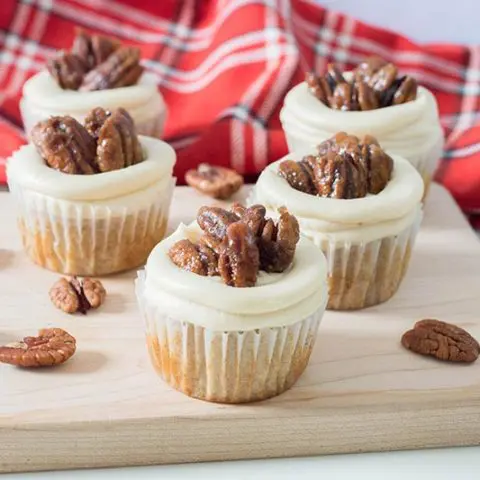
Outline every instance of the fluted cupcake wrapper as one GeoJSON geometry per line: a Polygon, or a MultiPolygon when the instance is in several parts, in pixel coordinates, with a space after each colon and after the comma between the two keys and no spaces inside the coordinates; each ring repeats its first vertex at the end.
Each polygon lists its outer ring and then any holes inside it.
{"type": "Polygon", "coordinates": [[[278,395],[291,387],[301,375],[308,363],[315,342],[320,321],[325,310],[323,306],[306,318],[291,325],[242,331],[216,331],[190,322],[186,319],[180,320],[164,314],[159,308],[149,302],[144,295],[145,271],[139,271],[136,283],[136,292],[138,301],[146,326],[147,345],[152,363],[158,374],[172,387],[192,397],[212,402],[229,403],[244,403],[262,400],[278,395]]]}
{"type": "Polygon", "coordinates": [[[313,238],[312,240],[323,250],[328,262],[329,292],[329,298],[327,309],[336,310],[348,310],[359,309],[383,303],[392,297],[398,289],[407,270],[415,239],[423,216],[420,210],[413,223],[398,234],[372,241],[359,243],[327,241],[313,238]]]}
{"type": "Polygon", "coordinates": [[[113,200],[111,206],[88,203],[65,201],[27,190],[13,183],[9,185],[18,207],[18,223],[24,247],[30,258],[42,267],[64,274],[87,276],[105,275],[138,267],[144,263],[153,247],[164,238],[168,221],[169,209],[175,183],[175,179],[169,179],[129,196],[129,203],[122,203],[122,198],[113,200]]]}

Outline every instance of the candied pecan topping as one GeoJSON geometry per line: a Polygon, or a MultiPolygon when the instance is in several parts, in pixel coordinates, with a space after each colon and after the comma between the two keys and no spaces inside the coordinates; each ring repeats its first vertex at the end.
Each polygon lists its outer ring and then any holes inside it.
{"type": "Polygon", "coordinates": [[[330,152],[319,158],[314,170],[314,180],[317,190],[319,196],[326,197],[349,199],[363,197],[367,194],[366,173],[364,168],[347,153],[341,155],[334,152],[330,152]]]}
{"type": "Polygon", "coordinates": [[[290,266],[293,260],[296,249],[296,245],[300,238],[299,224],[296,218],[285,209],[281,209],[280,216],[277,226],[270,218],[266,223],[261,234],[259,244],[261,269],[267,272],[283,272],[290,266]]]}
{"type": "Polygon", "coordinates": [[[391,178],[393,170],[393,161],[391,157],[382,150],[378,143],[368,143],[368,139],[363,141],[361,160],[367,173],[368,192],[374,194],[381,192],[386,186],[391,178]]]}
{"type": "Polygon", "coordinates": [[[23,341],[4,346],[0,346],[0,362],[26,368],[39,367],[47,367],[61,364],[68,360],[75,353],[76,347],[76,343],[75,338],[65,331],[59,328],[50,328],[40,330],[37,337],[25,337],[23,341]]]}
{"type": "Polygon", "coordinates": [[[90,91],[101,90],[124,87],[134,85],[143,73],[143,67],[139,64],[140,58],[140,49],[133,47],[121,47],[114,51],[107,59],[85,75],[79,90],[84,91],[90,91]]]}
{"type": "Polygon", "coordinates": [[[32,141],[40,154],[45,160],[50,167],[65,173],[72,174],[90,174],[95,173],[96,169],[94,161],[96,148],[94,139],[90,136],[85,128],[77,121],[73,118],[68,116],[62,117],[54,117],[40,122],[35,125],[31,132],[32,141]]]}
{"type": "Polygon", "coordinates": [[[315,194],[316,190],[312,180],[313,176],[312,170],[308,161],[304,160],[298,162],[291,160],[284,160],[279,166],[279,174],[296,190],[309,194],[315,194]]]}
{"type": "Polygon", "coordinates": [[[101,108],[96,108],[89,113],[85,120],[86,128],[70,116],[52,118],[39,122],[32,130],[31,134],[33,142],[40,154],[51,168],[70,174],[90,174],[110,171],[130,166],[143,161],[143,152],[138,138],[133,120],[126,110],[120,108],[111,113],[101,108]]]}
{"type": "Polygon", "coordinates": [[[401,342],[404,347],[415,352],[423,355],[432,356],[440,360],[455,362],[461,362],[470,363],[475,361],[478,357],[480,353],[480,345],[470,334],[463,329],[455,325],[432,319],[426,319],[417,322],[412,330],[407,331],[402,337],[401,342]]]}
{"type": "Polygon", "coordinates": [[[106,295],[106,291],[102,284],[99,280],[88,278],[81,278],[73,277],[68,279],[64,278],[59,279],[51,288],[49,294],[52,303],[58,308],[66,313],[72,314],[78,312],[86,314],[88,310],[98,308],[104,301],[106,295]]]}
{"type": "Polygon", "coordinates": [[[169,256],[174,264],[183,269],[202,276],[215,275],[217,271],[217,256],[214,251],[204,244],[197,245],[188,239],[182,239],[174,244],[169,251],[169,256]]]}
{"type": "Polygon", "coordinates": [[[143,153],[136,132],[134,123],[128,112],[121,108],[119,108],[105,119],[103,124],[98,131],[97,156],[97,160],[98,167],[101,172],[105,172],[119,169],[139,163],[143,160],[143,153]]]}
{"type": "Polygon", "coordinates": [[[323,103],[327,105],[330,97],[332,96],[332,89],[329,84],[327,79],[323,77],[318,77],[312,73],[306,73],[306,82],[311,93],[319,100],[323,103]]]}
{"type": "Polygon", "coordinates": [[[143,72],[143,68],[140,64],[140,50],[133,47],[121,47],[120,42],[114,39],[100,35],[90,35],[82,29],[78,29],[70,52],[63,52],[47,63],[47,68],[61,88],[86,91],[123,87],[135,84],[143,72]]]}
{"type": "Polygon", "coordinates": [[[328,64],[326,75],[320,76],[310,73],[306,74],[306,82],[310,92],[323,103],[333,109],[348,111],[366,111],[404,103],[415,100],[417,93],[417,82],[409,76],[398,78],[398,69],[393,63],[389,63],[379,57],[371,57],[359,65],[353,72],[351,80],[347,81],[342,73],[336,65],[328,64]]]}
{"type": "Polygon", "coordinates": [[[77,90],[82,83],[84,75],[88,70],[88,66],[81,57],[72,53],[63,53],[47,61],[47,69],[52,76],[56,81],[60,87],[64,89],[77,90]]]}
{"type": "Polygon", "coordinates": [[[104,124],[107,119],[111,116],[111,112],[108,111],[100,107],[97,107],[90,111],[85,118],[84,123],[85,127],[88,132],[94,139],[98,140],[99,133],[101,128],[104,124]]]}
{"type": "Polygon", "coordinates": [[[197,169],[191,169],[186,172],[185,179],[187,184],[204,194],[208,195],[214,198],[225,200],[229,198],[241,188],[244,182],[243,177],[234,170],[224,167],[212,166],[204,163],[199,165],[197,169]]]}
{"type": "Polygon", "coordinates": [[[271,219],[266,218],[266,208],[261,205],[254,205],[247,208],[235,202],[230,211],[217,207],[201,207],[197,220],[204,232],[196,244],[187,239],[176,242],[168,252],[173,263],[181,268],[200,275],[220,275],[226,284],[237,287],[251,286],[255,284],[259,268],[267,272],[283,272],[291,265],[299,238],[299,226],[297,220],[283,207],[280,211],[280,217],[277,224],[271,219]]]}
{"type": "Polygon", "coordinates": [[[401,79],[398,87],[394,93],[392,103],[395,105],[406,103],[415,99],[417,95],[418,85],[416,80],[411,77],[406,76],[401,79]]]}
{"type": "Polygon", "coordinates": [[[108,37],[100,35],[91,35],[82,29],[77,29],[76,36],[70,52],[81,58],[88,68],[89,71],[102,63],[115,51],[120,47],[120,43],[118,40],[108,37]]]}
{"type": "Polygon", "coordinates": [[[280,163],[278,173],[282,177],[294,188],[303,192],[324,197],[342,198],[347,199],[364,197],[367,193],[376,194],[382,191],[390,181],[393,169],[393,159],[383,151],[374,137],[367,135],[362,141],[357,137],[344,132],[340,132],[317,146],[318,155],[308,155],[299,162],[287,160],[280,163]]]}
{"type": "Polygon", "coordinates": [[[220,253],[218,261],[218,270],[224,282],[228,285],[236,287],[250,287],[254,286],[256,282],[260,264],[259,251],[257,244],[257,239],[247,225],[241,222],[237,222],[228,226],[225,237],[220,248],[220,253]]]}
{"type": "Polygon", "coordinates": [[[356,102],[353,96],[354,90],[351,84],[347,83],[339,83],[335,88],[332,95],[329,100],[330,108],[338,110],[356,110],[356,102]]]}
{"type": "Polygon", "coordinates": [[[222,239],[226,236],[226,231],[229,225],[238,221],[238,216],[234,213],[219,207],[204,206],[199,209],[197,216],[197,222],[203,231],[216,238],[222,239]]]}

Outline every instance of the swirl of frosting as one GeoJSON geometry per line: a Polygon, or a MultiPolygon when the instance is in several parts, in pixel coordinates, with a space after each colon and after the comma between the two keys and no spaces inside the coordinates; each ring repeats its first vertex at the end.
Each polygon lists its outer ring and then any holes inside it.
{"type": "MultiPolygon", "coordinates": [[[[344,131],[359,136],[370,134],[375,136],[384,149],[399,154],[408,159],[412,156],[418,155],[430,150],[438,143],[443,141],[443,133],[439,120],[437,103],[432,93],[424,87],[419,87],[416,99],[406,103],[368,111],[350,111],[346,112],[332,109],[315,99],[308,89],[307,84],[303,82],[296,86],[287,94],[281,115],[281,119],[286,131],[311,144],[317,144],[333,135],[339,131],[344,131]]],[[[347,73],[346,78],[351,74],[347,73]]]]}
{"type": "Polygon", "coordinates": [[[144,292],[147,298],[166,314],[170,313],[176,318],[184,318],[190,322],[221,331],[236,330],[248,330],[266,327],[288,325],[304,319],[326,303],[327,293],[326,270],[326,260],[321,251],[307,239],[303,238],[298,243],[293,263],[287,271],[280,273],[270,273],[260,272],[256,286],[248,288],[237,288],[228,286],[218,277],[204,277],[179,268],[169,259],[168,252],[171,246],[178,241],[187,238],[195,242],[202,233],[197,224],[186,226],[181,224],[172,235],[158,244],[151,253],[146,264],[144,292]]]}
{"type": "Polygon", "coordinates": [[[160,180],[166,179],[170,180],[176,159],[176,155],[173,149],[163,141],[149,137],[138,136],[145,155],[145,160],[139,163],[123,169],[89,175],[71,175],[58,171],[47,166],[44,160],[38,153],[33,144],[26,145],[14,153],[7,163],[7,176],[9,183],[15,183],[28,190],[64,200],[79,201],[101,201],[131,194],[152,185],[160,180]]]}
{"type": "Polygon", "coordinates": [[[163,102],[162,98],[159,94],[154,76],[145,72],[136,85],[120,88],[87,92],[62,89],[55,81],[48,72],[44,71],[32,77],[23,86],[23,99],[35,108],[55,114],[68,112],[71,116],[77,116],[89,111],[100,105],[106,109],[114,109],[120,106],[126,109],[138,120],[140,109],[151,108],[154,103],[163,102]]]}
{"type": "Polygon", "coordinates": [[[325,198],[307,194],[294,189],[278,173],[279,164],[286,159],[301,160],[300,154],[291,154],[268,166],[261,174],[255,187],[253,201],[265,205],[270,214],[274,214],[284,205],[299,221],[302,233],[313,239],[317,243],[324,239],[367,241],[398,233],[414,221],[420,210],[424,187],[422,178],[411,164],[403,158],[393,155],[394,167],[391,178],[386,187],[379,193],[374,195],[370,194],[362,198],[350,199],[325,198]]]}

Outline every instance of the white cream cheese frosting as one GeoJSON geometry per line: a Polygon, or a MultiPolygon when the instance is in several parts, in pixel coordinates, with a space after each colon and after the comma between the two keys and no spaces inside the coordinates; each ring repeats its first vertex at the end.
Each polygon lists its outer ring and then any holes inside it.
{"type": "Polygon", "coordinates": [[[7,173],[8,183],[20,187],[24,190],[67,201],[92,202],[106,201],[135,193],[161,181],[170,183],[173,169],[176,159],[176,154],[172,147],[160,140],[148,137],[138,136],[146,159],[142,162],[123,169],[91,175],[73,175],[64,173],[48,167],[33,144],[26,145],[14,153],[7,163],[7,173]]]}
{"type": "Polygon", "coordinates": [[[295,257],[291,267],[283,273],[268,274],[260,271],[256,286],[247,288],[237,288],[225,285],[220,277],[205,277],[180,269],[169,259],[168,252],[171,246],[179,240],[188,238],[194,241],[200,236],[201,230],[195,223],[185,227],[182,223],[172,235],[158,244],[151,253],[146,264],[143,291],[146,301],[156,306],[165,315],[218,331],[246,330],[289,325],[302,320],[327,303],[326,261],[324,255],[312,242],[302,237],[297,245],[295,257]]]}
{"type": "Polygon", "coordinates": [[[23,99],[32,106],[52,115],[67,112],[72,115],[87,112],[99,106],[108,109],[123,107],[131,113],[140,107],[153,109],[155,104],[161,100],[154,76],[145,72],[136,85],[120,88],[86,92],[62,89],[48,72],[42,71],[25,82],[23,89],[23,99]]]}
{"type": "Polygon", "coordinates": [[[307,194],[293,189],[286,180],[278,175],[279,164],[285,159],[301,160],[301,154],[290,154],[267,167],[259,177],[250,203],[259,203],[265,205],[270,215],[276,216],[280,207],[285,206],[298,219],[302,233],[318,244],[325,241],[361,243],[375,240],[399,233],[412,224],[420,216],[424,184],[422,178],[412,165],[403,158],[393,155],[394,165],[392,176],[385,189],[375,195],[369,194],[364,198],[348,199],[325,198],[307,194]]]}
{"type": "MultiPolygon", "coordinates": [[[[281,119],[285,131],[299,140],[311,145],[315,145],[341,131],[360,136],[370,134],[375,136],[384,149],[402,156],[410,160],[434,149],[438,160],[443,146],[443,131],[440,124],[437,103],[432,93],[427,89],[420,86],[418,90],[417,98],[413,101],[398,105],[367,111],[342,111],[331,109],[318,100],[309,92],[307,84],[304,82],[292,88],[286,96],[281,115],[281,119]]],[[[349,77],[348,73],[344,76],[349,77]]]]}

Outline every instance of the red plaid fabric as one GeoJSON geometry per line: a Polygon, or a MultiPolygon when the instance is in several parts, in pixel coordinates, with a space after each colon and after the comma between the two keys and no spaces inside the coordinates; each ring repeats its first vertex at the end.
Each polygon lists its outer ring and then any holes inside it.
{"type": "Polygon", "coordinates": [[[156,75],[170,112],[166,128],[166,138],[178,151],[176,174],[182,182],[185,170],[203,161],[232,166],[251,180],[269,163],[284,155],[287,150],[278,115],[286,91],[303,79],[304,71],[311,69],[322,72],[330,60],[351,68],[369,54],[378,54],[398,64],[404,73],[413,75],[436,94],[447,140],[445,154],[437,173],[437,179],[449,188],[463,209],[470,214],[480,213],[480,47],[448,45],[418,45],[397,34],[370,26],[306,0],[76,0],[2,0],[0,14],[0,181],[5,182],[4,160],[25,141],[20,118],[18,103],[24,81],[43,67],[47,58],[60,48],[71,46],[75,25],[119,38],[124,42],[140,46],[148,69],[156,75]]]}

